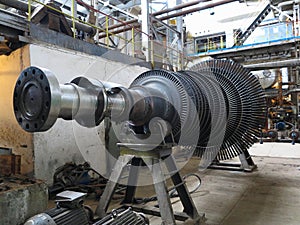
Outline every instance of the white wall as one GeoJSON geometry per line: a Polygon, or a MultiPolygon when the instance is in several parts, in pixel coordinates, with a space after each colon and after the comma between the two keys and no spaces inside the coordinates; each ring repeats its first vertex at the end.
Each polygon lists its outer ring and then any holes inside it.
{"type": "MultiPolygon", "coordinates": [[[[88,161],[92,164],[92,167],[102,173],[106,173],[106,160],[104,144],[103,125],[96,128],[85,128],[72,121],[66,121],[59,119],[53,127],[46,132],[34,134],[35,175],[38,178],[47,180],[48,184],[52,182],[53,173],[57,167],[61,166],[66,162],[74,162],[81,163],[83,160],[88,161]]],[[[136,76],[149,69],[143,67],[132,65],[128,65],[107,60],[101,57],[92,56],[77,52],[59,49],[49,46],[30,45],[30,58],[32,66],[38,66],[46,68],[52,71],[57,77],[60,83],[68,82],[78,76],[84,76],[92,78],[96,78],[103,81],[108,81],[128,86],[136,76]]]]}

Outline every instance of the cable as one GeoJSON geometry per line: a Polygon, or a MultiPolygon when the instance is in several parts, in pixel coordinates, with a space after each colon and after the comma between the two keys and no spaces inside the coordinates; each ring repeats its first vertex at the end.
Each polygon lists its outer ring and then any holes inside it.
{"type": "MultiPolygon", "coordinates": [[[[183,177],[184,183],[186,183],[185,180],[190,177],[196,177],[199,183],[196,186],[193,190],[189,190],[189,194],[193,194],[194,193],[201,187],[202,181],[199,175],[198,175],[194,173],[189,173],[191,174],[188,174],[184,176],[183,177]]],[[[169,191],[169,195],[172,199],[173,197],[177,197],[179,196],[176,190],[176,187],[174,187],[169,191]]]]}
{"type": "MultiPolygon", "coordinates": [[[[201,186],[202,182],[200,176],[194,173],[191,173],[184,176],[183,177],[183,182],[177,185],[178,186],[173,186],[172,188],[168,190],[169,196],[171,198],[179,197],[178,192],[177,194],[176,188],[186,183],[186,179],[190,177],[196,177],[198,181],[198,183],[194,189],[190,191],[189,190],[189,194],[192,194],[196,192],[201,186]]],[[[135,198],[135,203],[140,204],[144,204],[153,201],[157,201],[157,196],[151,196],[153,197],[143,198],[135,198]]]]}

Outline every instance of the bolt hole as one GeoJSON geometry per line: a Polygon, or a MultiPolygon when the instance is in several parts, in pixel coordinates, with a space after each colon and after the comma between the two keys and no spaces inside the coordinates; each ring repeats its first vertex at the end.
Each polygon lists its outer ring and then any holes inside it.
{"type": "Polygon", "coordinates": [[[39,128],[38,127],[38,124],[36,122],[34,125],[35,129],[39,128]]]}
{"type": "Polygon", "coordinates": [[[32,74],[35,74],[36,72],[36,70],[34,68],[32,71],[32,74]]]}
{"type": "Polygon", "coordinates": [[[27,123],[25,127],[27,128],[25,129],[29,129],[29,127],[30,127],[28,123],[27,123]]]}
{"type": "Polygon", "coordinates": [[[49,107],[49,102],[48,101],[45,103],[46,107],[49,107]]]}
{"type": "Polygon", "coordinates": [[[40,76],[41,81],[42,80],[43,80],[44,77],[42,73],[40,76]]]}
{"type": "Polygon", "coordinates": [[[28,73],[26,72],[25,71],[24,76],[27,77],[28,73]]]}
{"type": "Polygon", "coordinates": [[[21,123],[22,123],[22,118],[20,118],[22,117],[18,118],[18,122],[21,123]]]}
{"type": "Polygon", "coordinates": [[[17,84],[20,85],[21,83],[20,79],[19,81],[18,79],[17,84]]]}
{"type": "Polygon", "coordinates": [[[49,87],[47,85],[45,88],[45,92],[48,92],[49,91],[49,87]]]}

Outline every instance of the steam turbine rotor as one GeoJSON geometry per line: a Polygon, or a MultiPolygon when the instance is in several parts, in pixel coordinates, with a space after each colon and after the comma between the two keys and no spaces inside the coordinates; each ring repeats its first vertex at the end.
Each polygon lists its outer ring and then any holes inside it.
{"type": "Polygon", "coordinates": [[[16,118],[21,127],[28,132],[36,132],[45,131],[51,128],[58,118],[69,120],[75,119],[81,126],[92,127],[99,125],[106,116],[117,122],[126,122],[139,138],[146,138],[154,131],[151,127],[158,117],[168,124],[169,130],[160,141],[174,142],[182,146],[192,146],[196,148],[194,155],[211,159],[228,159],[240,154],[254,143],[256,137],[259,133],[259,127],[264,125],[265,111],[265,101],[261,87],[256,77],[243,67],[230,61],[220,60],[211,60],[196,65],[189,71],[183,71],[175,72],[163,70],[152,70],[139,75],[128,88],[118,86],[114,87],[99,81],[82,77],[78,77],[66,84],[60,84],[55,77],[49,70],[36,67],[29,67],[22,72],[17,81],[14,92],[14,109],[16,118]]]}

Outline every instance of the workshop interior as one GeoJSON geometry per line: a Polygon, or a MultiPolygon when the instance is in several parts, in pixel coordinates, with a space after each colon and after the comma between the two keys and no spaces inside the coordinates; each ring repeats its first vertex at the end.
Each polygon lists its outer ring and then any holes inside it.
{"type": "Polygon", "coordinates": [[[300,223],[300,216],[297,210],[300,205],[300,130],[300,83],[299,79],[300,53],[300,0],[92,0],[0,0],[0,225],[173,225],[177,224],[226,225],[295,225],[300,223]]]}

